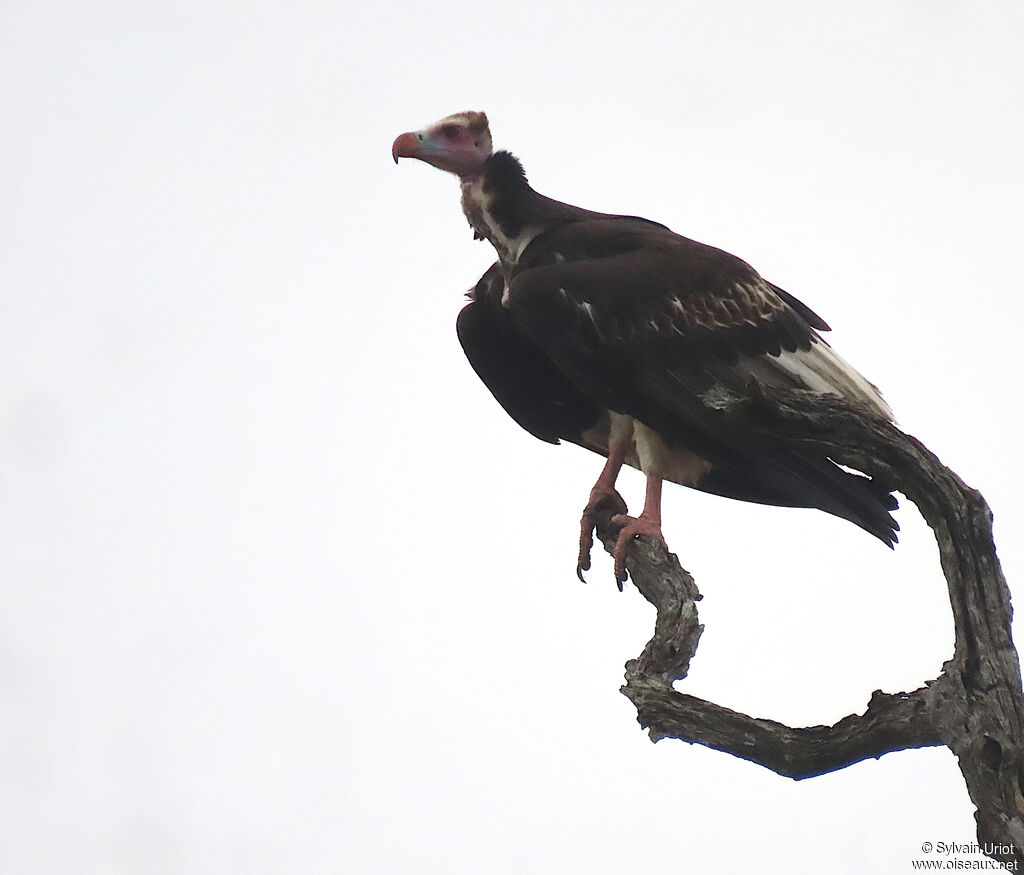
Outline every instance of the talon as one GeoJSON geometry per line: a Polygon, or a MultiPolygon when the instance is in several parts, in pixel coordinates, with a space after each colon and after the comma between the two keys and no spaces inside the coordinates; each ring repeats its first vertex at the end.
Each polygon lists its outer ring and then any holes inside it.
{"type": "Polygon", "coordinates": [[[582,573],[589,570],[591,566],[590,556],[593,544],[593,534],[599,518],[603,515],[620,516],[626,513],[627,509],[625,502],[614,488],[597,485],[592,489],[590,499],[581,517],[577,576],[581,582],[587,583],[582,573]]]}
{"type": "Polygon", "coordinates": [[[585,565],[583,562],[578,562],[576,571],[578,579],[583,583],[586,584],[586,580],[583,574],[584,571],[589,571],[590,566],[589,557],[585,565]]]}
{"type": "Polygon", "coordinates": [[[577,576],[581,582],[586,583],[583,573],[591,568],[590,555],[593,542],[593,523],[589,520],[586,509],[581,520],[581,529],[577,568],[577,576]]]}
{"type": "Polygon", "coordinates": [[[620,528],[618,534],[615,548],[613,552],[615,577],[618,587],[622,592],[623,584],[629,577],[625,566],[627,545],[630,541],[642,536],[646,536],[654,538],[666,544],[661,528],[660,520],[652,515],[648,516],[643,513],[639,517],[633,518],[622,513],[611,518],[611,524],[620,528]]]}

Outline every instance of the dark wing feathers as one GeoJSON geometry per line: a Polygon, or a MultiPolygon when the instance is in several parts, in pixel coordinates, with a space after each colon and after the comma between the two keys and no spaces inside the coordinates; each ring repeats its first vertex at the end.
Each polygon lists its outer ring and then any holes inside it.
{"type": "Polygon", "coordinates": [[[826,332],[831,330],[830,326],[819,316],[812,310],[796,298],[784,290],[774,284],[768,283],[771,289],[811,327],[817,330],[826,332]]]}
{"type": "Polygon", "coordinates": [[[516,331],[500,304],[504,281],[498,264],[494,264],[479,281],[473,293],[474,300],[463,308],[457,320],[457,333],[461,344],[474,370],[509,415],[523,428],[541,440],[557,444],[560,437],[570,438],[591,427],[604,412],[596,403],[581,393],[538,347],[520,332],[516,331]]]}
{"type": "Polygon", "coordinates": [[[734,366],[742,359],[809,349],[827,324],[789,294],[763,280],[749,265],[734,256],[678,236],[660,226],[627,218],[599,218],[562,227],[538,236],[525,251],[508,283],[506,312],[512,325],[532,342],[581,395],[606,408],[632,416],[712,462],[712,471],[697,486],[709,492],[771,504],[816,507],[855,522],[890,545],[895,540],[889,491],[863,477],[844,471],[830,461],[767,449],[739,419],[705,405],[702,395],[717,385],[742,393],[750,377],[734,366]]]}
{"type": "MultiPolygon", "coordinates": [[[[690,365],[696,360],[733,365],[741,358],[809,348],[816,335],[805,317],[746,263],[724,252],[675,235],[660,226],[623,219],[601,219],[563,227],[537,238],[525,252],[510,284],[510,306],[512,310],[546,307],[539,299],[557,295],[564,305],[575,305],[581,331],[600,342],[665,342],[686,356],[690,365]]],[[[818,325],[825,323],[801,306],[818,325]]]]}

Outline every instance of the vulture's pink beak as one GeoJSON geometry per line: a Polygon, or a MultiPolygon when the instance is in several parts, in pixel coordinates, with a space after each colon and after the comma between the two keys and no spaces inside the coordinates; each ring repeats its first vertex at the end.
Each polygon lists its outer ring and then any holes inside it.
{"type": "Polygon", "coordinates": [[[490,153],[488,140],[485,148],[480,141],[475,140],[474,135],[463,128],[457,134],[443,135],[433,128],[420,130],[403,133],[396,138],[392,147],[392,156],[396,163],[402,157],[418,159],[438,169],[455,174],[464,180],[477,177],[490,153]]]}
{"type": "Polygon", "coordinates": [[[392,149],[392,155],[396,165],[400,157],[416,158],[420,156],[420,143],[423,138],[422,134],[414,132],[401,133],[395,140],[392,149]]]}

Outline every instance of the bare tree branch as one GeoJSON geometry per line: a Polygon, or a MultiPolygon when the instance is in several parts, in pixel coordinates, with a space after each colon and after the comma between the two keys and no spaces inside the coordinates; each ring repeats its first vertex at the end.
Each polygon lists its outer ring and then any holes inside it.
{"type": "MultiPolygon", "coordinates": [[[[957,755],[976,814],[978,842],[991,857],[1020,870],[1024,865],[1024,707],[1019,660],[1012,640],[1010,595],[997,558],[991,530],[991,514],[982,496],[945,467],[922,443],[864,409],[835,397],[772,389],[753,384],[750,397],[722,396],[716,403],[726,414],[743,416],[771,445],[823,455],[888,483],[915,503],[936,536],[954,617],[956,649],[938,677],[912,693],[873,693],[864,715],[850,715],[832,726],[791,728],[774,721],[747,716],[675,690],[672,682],[685,678],[702,632],[695,604],[701,597],[692,578],[662,545],[643,538],[629,545],[626,568],[641,594],[657,608],[656,632],[640,656],[626,664],[624,694],[636,705],[639,720],[654,741],[672,737],[734,754],[796,780],[820,775],[869,758],[904,749],[944,745],[957,755]]],[[[610,553],[614,545],[613,532],[603,519],[597,532],[610,553]]]]}

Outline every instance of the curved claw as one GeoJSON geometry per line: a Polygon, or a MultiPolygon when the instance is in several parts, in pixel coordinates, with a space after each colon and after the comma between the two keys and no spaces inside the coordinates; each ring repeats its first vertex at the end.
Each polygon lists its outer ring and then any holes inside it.
{"type": "Polygon", "coordinates": [[[641,536],[649,536],[666,544],[661,528],[660,520],[642,513],[639,517],[633,518],[622,513],[611,518],[612,526],[621,526],[613,553],[615,578],[620,591],[622,591],[624,582],[628,579],[628,574],[625,566],[626,550],[629,541],[641,536]]]}
{"type": "Polygon", "coordinates": [[[583,573],[591,568],[591,552],[593,545],[593,534],[599,519],[604,516],[613,518],[627,513],[627,506],[617,491],[612,488],[595,486],[591,493],[590,500],[584,510],[581,520],[578,560],[576,572],[580,581],[586,583],[583,573]]]}

